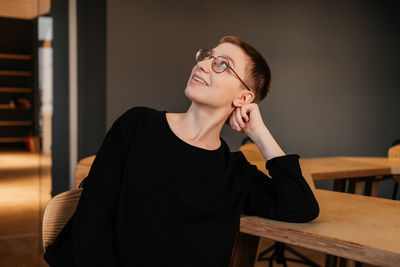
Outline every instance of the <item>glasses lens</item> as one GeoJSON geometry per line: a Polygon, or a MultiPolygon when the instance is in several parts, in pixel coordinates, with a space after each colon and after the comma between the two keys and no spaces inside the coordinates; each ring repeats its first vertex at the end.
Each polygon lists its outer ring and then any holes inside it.
{"type": "Polygon", "coordinates": [[[208,49],[199,49],[196,55],[196,60],[197,62],[202,61],[206,59],[209,59],[210,57],[210,50],[208,49]]]}
{"type": "Polygon", "coordinates": [[[220,73],[224,71],[228,68],[229,65],[227,60],[225,58],[221,57],[216,57],[212,63],[212,68],[216,73],[220,73]]]}

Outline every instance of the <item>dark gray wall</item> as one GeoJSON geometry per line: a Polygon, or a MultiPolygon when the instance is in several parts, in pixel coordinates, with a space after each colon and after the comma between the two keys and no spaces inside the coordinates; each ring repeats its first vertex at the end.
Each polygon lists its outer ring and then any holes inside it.
{"type": "Polygon", "coordinates": [[[86,0],[77,2],[78,28],[78,160],[82,158],[96,153],[104,137],[106,128],[106,66],[106,0],[86,0]]]}
{"type": "MultiPolygon", "coordinates": [[[[304,157],[344,155],[353,156],[385,156],[390,143],[400,136],[398,102],[400,98],[398,64],[400,58],[398,50],[400,44],[398,22],[390,3],[378,1],[367,2],[345,1],[239,1],[220,2],[216,1],[182,2],[161,1],[132,1],[114,0],[107,3],[107,129],[120,114],[132,106],[143,105],[173,112],[184,112],[190,105],[183,92],[194,61],[194,55],[197,48],[214,46],[220,37],[227,35],[237,35],[256,47],[267,58],[272,70],[272,91],[260,106],[266,124],[286,153],[298,153],[304,157]]],[[[234,151],[238,148],[243,135],[226,128],[222,135],[234,151]]],[[[390,196],[392,181],[381,184],[381,196],[390,196]]],[[[316,183],[320,187],[328,187],[327,183],[316,183]]]]}

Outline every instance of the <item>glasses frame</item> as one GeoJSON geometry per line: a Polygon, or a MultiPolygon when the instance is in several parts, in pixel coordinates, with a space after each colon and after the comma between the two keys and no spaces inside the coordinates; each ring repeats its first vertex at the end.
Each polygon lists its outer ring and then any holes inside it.
{"type": "Polygon", "coordinates": [[[251,91],[250,89],[239,76],[230,65],[228,59],[222,56],[220,56],[216,57],[211,54],[211,50],[210,49],[202,48],[198,50],[198,51],[196,54],[196,62],[199,62],[204,60],[213,58],[213,60],[211,68],[214,72],[219,74],[220,73],[224,72],[225,70],[229,68],[233,73],[246,88],[247,90],[251,91]],[[228,66],[227,68],[220,72],[215,71],[213,67],[215,61],[219,59],[217,58],[223,58],[226,62],[228,66]],[[208,56],[201,60],[199,60],[197,59],[199,54],[200,54],[205,51],[207,51],[208,56]]]}

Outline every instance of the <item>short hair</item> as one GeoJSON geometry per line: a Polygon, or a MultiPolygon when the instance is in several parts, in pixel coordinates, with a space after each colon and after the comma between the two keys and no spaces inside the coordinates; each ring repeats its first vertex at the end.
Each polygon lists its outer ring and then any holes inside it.
{"type": "Polygon", "coordinates": [[[226,43],[230,43],[235,45],[241,48],[250,59],[250,64],[246,68],[246,76],[244,79],[245,82],[253,92],[255,96],[252,102],[258,103],[265,98],[270,88],[271,78],[271,74],[270,69],[266,61],[262,55],[253,47],[240,38],[233,36],[226,36],[219,39],[219,44],[226,43]]]}

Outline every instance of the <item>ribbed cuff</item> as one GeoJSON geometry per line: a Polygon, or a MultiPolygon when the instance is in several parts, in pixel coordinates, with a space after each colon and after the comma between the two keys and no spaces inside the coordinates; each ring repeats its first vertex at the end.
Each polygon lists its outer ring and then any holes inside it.
{"type": "Polygon", "coordinates": [[[298,165],[298,161],[300,157],[298,154],[290,154],[286,155],[275,157],[271,159],[266,162],[266,169],[271,170],[269,169],[276,168],[286,168],[289,166],[293,166],[293,164],[294,164],[298,165]]]}

